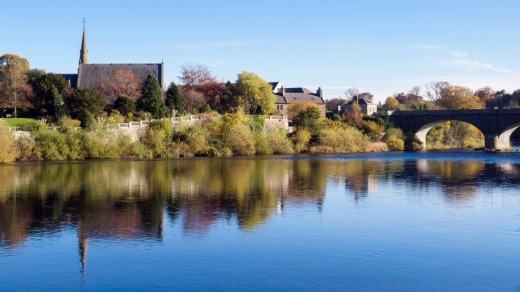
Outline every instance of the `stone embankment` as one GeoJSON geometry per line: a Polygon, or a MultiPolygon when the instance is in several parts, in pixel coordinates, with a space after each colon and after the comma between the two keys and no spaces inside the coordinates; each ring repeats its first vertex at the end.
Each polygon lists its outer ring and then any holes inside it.
{"type": "MultiPolygon", "coordinates": [[[[144,129],[148,128],[152,122],[157,121],[152,119],[147,121],[130,122],[126,123],[119,123],[115,125],[110,125],[106,128],[113,130],[118,130],[130,136],[134,142],[139,139],[139,133],[144,129]]],[[[289,121],[287,116],[279,115],[264,115],[260,117],[265,118],[265,127],[281,127],[289,132],[292,130],[289,126],[289,121]]],[[[201,121],[205,117],[202,115],[189,115],[191,116],[186,116],[170,118],[166,119],[171,121],[173,128],[178,128],[181,124],[190,125],[201,121]]],[[[8,127],[14,134],[16,139],[30,136],[30,131],[22,131],[21,127],[8,127]]]]}

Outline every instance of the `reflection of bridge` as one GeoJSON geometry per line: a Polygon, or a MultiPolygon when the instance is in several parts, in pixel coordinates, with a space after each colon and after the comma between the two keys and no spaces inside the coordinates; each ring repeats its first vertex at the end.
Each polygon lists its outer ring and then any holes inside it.
{"type": "Polygon", "coordinates": [[[460,121],[468,123],[479,129],[485,135],[485,148],[490,149],[506,149],[510,147],[510,136],[516,129],[520,127],[520,110],[515,109],[511,110],[446,110],[424,111],[403,111],[393,112],[389,117],[389,121],[393,123],[394,127],[402,129],[404,133],[412,132],[417,136],[424,146],[426,146],[426,134],[437,124],[447,121],[460,121]]]}

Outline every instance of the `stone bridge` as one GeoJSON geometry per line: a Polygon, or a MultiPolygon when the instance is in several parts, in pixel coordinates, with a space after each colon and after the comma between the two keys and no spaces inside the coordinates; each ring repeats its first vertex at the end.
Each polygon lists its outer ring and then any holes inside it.
{"type": "Polygon", "coordinates": [[[479,129],[483,134],[485,138],[485,149],[506,149],[511,147],[510,140],[510,136],[516,129],[520,127],[520,109],[503,109],[499,110],[487,109],[485,110],[443,110],[421,111],[398,111],[389,113],[389,120],[396,128],[400,128],[405,134],[411,132],[415,134],[426,148],[426,135],[435,125],[447,121],[460,121],[468,123],[479,129]]]}

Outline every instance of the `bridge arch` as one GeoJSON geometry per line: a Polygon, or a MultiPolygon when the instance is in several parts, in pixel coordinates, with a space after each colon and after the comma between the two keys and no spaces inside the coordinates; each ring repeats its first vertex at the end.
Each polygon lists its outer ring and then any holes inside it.
{"type": "MultiPolygon", "coordinates": [[[[457,122],[462,122],[473,126],[479,130],[484,136],[485,138],[485,133],[482,129],[477,126],[479,125],[475,125],[467,121],[455,119],[439,119],[441,120],[434,121],[426,124],[422,126],[417,130],[414,133],[422,143],[425,150],[427,146],[427,135],[430,131],[430,130],[436,126],[449,121],[450,122],[456,121],[457,122]]],[[[508,135],[510,136],[514,131],[514,130],[508,135]]],[[[520,123],[518,126],[520,127],[520,123]]]]}
{"type": "Polygon", "coordinates": [[[511,143],[510,139],[512,134],[519,128],[520,128],[520,122],[512,125],[511,125],[504,130],[503,132],[498,135],[498,144],[506,146],[507,148],[511,147],[511,143]]]}

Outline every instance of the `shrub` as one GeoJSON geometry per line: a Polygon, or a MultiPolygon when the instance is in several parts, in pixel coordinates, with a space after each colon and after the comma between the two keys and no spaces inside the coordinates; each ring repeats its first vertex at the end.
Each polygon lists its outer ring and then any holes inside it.
{"type": "MultiPolygon", "coordinates": [[[[319,144],[316,146],[324,146],[332,148],[332,151],[336,153],[342,153],[359,152],[366,151],[369,142],[368,138],[355,128],[349,127],[344,128],[332,129],[326,129],[322,131],[319,137],[319,144]]],[[[310,151],[317,154],[316,149],[320,148],[315,148],[310,151]]]]}
{"type": "Polygon", "coordinates": [[[386,152],[388,151],[388,147],[386,143],[382,142],[370,142],[368,146],[366,151],[369,152],[386,152]]]}
{"type": "Polygon", "coordinates": [[[404,140],[393,135],[391,135],[387,137],[387,143],[386,141],[388,148],[392,151],[403,151],[404,149],[404,140]]]}
{"type": "Polygon", "coordinates": [[[38,160],[37,156],[35,152],[35,143],[33,139],[29,137],[20,137],[17,141],[18,156],[18,160],[21,161],[29,161],[38,160]]]}
{"type": "Polygon", "coordinates": [[[254,137],[250,128],[242,123],[237,124],[233,124],[228,131],[224,137],[225,141],[225,146],[229,147],[235,155],[251,155],[255,153],[254,137]]]}
{"type": "Polygon", "coordinates": [[[8,128],[3,121],[0,121],[0,163],[13,162],[17,158],[18,154],[16,140],[13,133],[8,128]]]}
{"type": "Polygon", "coordinates": [[[275,154],[290,154],[294,153],[294,150],[291,141],[288,139],[284,129],[282,128],[272,128],[267,130],[267,138],[272,149],[275,154]]]}
{"type": "Polygon", "coordinates": [[[305,151],[308,147],[309,142],[311,138],[311,132],[308,130],[301,128],[299,128],[293,135],[293,140],[295,151],[295,152],[300,153],[305,151]]]}
{"type": "Polygon", "coordinates": [[[256,132],[254,133],[255,145],[256,154],[260,155],[264,155],[273,154],[273,149],[270,147],[267,135],[262,131],[260,132],[256,132]]]}

